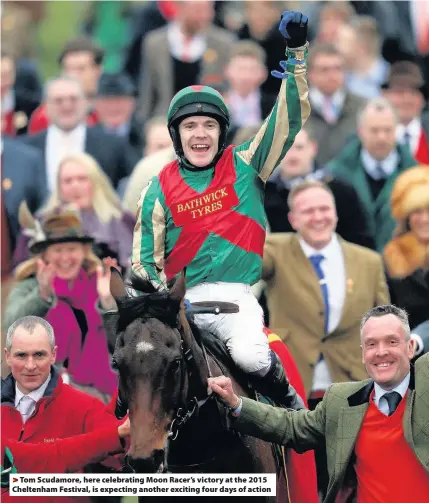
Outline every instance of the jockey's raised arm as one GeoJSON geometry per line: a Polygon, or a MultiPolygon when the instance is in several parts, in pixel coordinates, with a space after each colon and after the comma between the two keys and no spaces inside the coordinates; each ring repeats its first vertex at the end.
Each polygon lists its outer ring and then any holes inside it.
{"type": "Polygon", "coordinates": [[[308,94],[308,88],[306,76],[307,72],[306,60],[308,52],[308,43],[302,47],[286,49],[287,60],[281,64],[285,72],[281,74],[282,82],[279,94],[275,104],[270,114],[264,121],[254,138],[234,148],[234,152],[247,164],[255,169],[262,180],[266,181],[294,142],[295,137],[307,120],[310,114],[310,106],[308,94]]]}

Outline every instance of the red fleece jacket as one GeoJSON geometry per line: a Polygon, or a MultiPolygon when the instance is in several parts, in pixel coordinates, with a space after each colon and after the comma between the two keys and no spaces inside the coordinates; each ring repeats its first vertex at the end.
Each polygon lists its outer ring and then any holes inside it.
{"type": "MultiPolygon", "coordinates": [[[[35,411],[24,425],[19,411],[14,407],[15,391],[15,381],[11,375],[6,380],[2,381],[1,422],[1,433],[2,439],[9,439],[29,443],[51,443],[58,440],[110,427],[117,428],[120,423],[103,403],[94,397],[81,392],[63,383],[57,371],[53,368],[51,374],[51,379],[43,397],[37,402],[35,411]]],[[[81,503],[89,500],[75,497],[77,498],[61,498],[61,503],[69,503],[73,501],[81,503]]],[[[50,503],[59,498],[37,497],[38,503],[50,503]]],[[[56,469],[52,466],[54,474],[63,472],[61,464],[56,469]]],[[[91,458],[92,452],[84,450],[83,454],[91,458]]],[[[19,503],[26,500],[14,497],[14,502],[19,503]]]]}

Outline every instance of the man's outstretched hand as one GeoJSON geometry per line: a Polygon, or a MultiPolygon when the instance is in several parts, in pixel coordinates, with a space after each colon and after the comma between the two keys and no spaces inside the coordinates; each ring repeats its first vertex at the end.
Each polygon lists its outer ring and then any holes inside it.
{"type": "Polygon", "coordinates": [[[304,46],[307,40],[308,21],[308,17],[297,11],[283,11],[281,21],[279,27],[279,31],[287,41],[288,48],[295,48],[304,46]]]}
{"type": "Polygon", "coordinates": [[[229,407],[233,409],[237,408],[240,402],[239,398],[234,392],[231,379],[224,376],[209,378],[208,381],[208,386],[213,392],[217,394],[222,401],[229,407]]]}

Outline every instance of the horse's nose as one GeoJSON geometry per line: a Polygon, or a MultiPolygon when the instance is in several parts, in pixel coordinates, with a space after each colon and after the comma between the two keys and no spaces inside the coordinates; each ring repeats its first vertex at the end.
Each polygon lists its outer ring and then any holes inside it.
{"type": "Polygon", "coordinates": [[[150,456],[146,458],[133,458],[128,455],[125,457],[125,461],[124,472],[143,473],[155,473],[163,471],[163,465],[165,452],[162,448],[157,450],[154,450],[150,456]]]}

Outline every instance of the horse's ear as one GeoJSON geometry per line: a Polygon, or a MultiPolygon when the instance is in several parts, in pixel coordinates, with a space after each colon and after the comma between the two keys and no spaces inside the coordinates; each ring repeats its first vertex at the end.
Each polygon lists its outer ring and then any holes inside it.
{"type": "Polygon", "coordinates": [[[174,284],[170,290],[170,295],[171,297],[181,301],[184,299],[186,292],[186,288],[185,271],[182,271],[176,280],[174,284]]]}
{"type": "Polygon", "coordinates": [[[110,289],[112,296],[116,299],[122,297],[126,297],[127,295],[124,281],[120,272],[115,268],[111,267],[110,289]]]}

